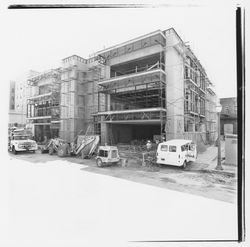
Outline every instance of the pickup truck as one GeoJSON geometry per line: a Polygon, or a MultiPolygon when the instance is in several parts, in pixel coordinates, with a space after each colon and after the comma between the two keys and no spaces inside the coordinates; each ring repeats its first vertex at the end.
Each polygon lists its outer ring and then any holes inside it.
{"type": "Polygon", "coordinates": [[[11,137],[10,136],[9,147],[9,151],[14,152],[12,153],[17,154],[17,152],[21,152],[21,151],[25,152],[30,151],[35,152],[38,148],[36,141],[32,140],[29,135],[24,134],[20,133],[13,133],[11,137]]]}

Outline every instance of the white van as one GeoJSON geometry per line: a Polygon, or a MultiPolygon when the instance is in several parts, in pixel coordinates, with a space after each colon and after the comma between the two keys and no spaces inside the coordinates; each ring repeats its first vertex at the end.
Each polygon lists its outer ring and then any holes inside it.
{"type": "Polygon", "coordinates": [[[156,153],[157,159],[157,164],[163,164],[167,165],[180,166],[184,168],[186,167],[187,163],[191,161],[195,161],[197,158],[197,151],[196,144],[194,144],[191,140],[173,139],[175,140],[170,140],[159,144],[157,150],[157,155],[156,153]]]}

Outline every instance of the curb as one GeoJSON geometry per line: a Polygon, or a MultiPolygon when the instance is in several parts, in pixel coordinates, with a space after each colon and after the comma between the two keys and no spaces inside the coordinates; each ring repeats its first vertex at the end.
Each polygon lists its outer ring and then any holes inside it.
{"type": "Polygon", "coordinates": [[[236,173],[232,171],[221,170],[209,169],[203,169],[199,171],[204,172],[216,174],[226,175],[231,177],[235,177],[236,175],[236,173]]]}

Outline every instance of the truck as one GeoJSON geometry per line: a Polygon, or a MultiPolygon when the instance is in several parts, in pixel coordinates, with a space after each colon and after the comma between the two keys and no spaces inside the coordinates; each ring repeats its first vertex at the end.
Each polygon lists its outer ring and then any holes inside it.
{"type": "Polygon", "coordinates": [[[32,140],[32,138],[31,133],[30,133],[24,129],[15,129],[9,133],[9,143],[8,147],[9,151],[15,154],[16,154],[19,152],[35,152],[38,148],[36,141],[32,140]]]}

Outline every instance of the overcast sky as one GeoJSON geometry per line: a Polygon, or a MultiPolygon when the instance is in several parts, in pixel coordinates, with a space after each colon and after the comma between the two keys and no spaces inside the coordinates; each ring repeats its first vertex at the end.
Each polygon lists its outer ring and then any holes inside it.
{"type": "Polygon", "coordinates": [[[6,70],[9,76],[9,80],[14,80],[18,78],[29,70],[33,70],[42,71],[59,66],[62,58],[75,54],[87,58],[92,53],[102,49],[134,38],[159,29],[163,30],[173,27],[178,33],[184,41],[188,42],[191,47],[206,70],[209,78],[215,84],[219,97],[236,97],[236,65],[235,22],[235,7],[224,7],[222,8],[200,7],[179,7],[157,8],[133,9],[75,9],[43,10],[11,10],[7,11],[4,19],[6,27],[4,31],[6,40],[5,41],[4,57],[7,65],[6,70]]]}

